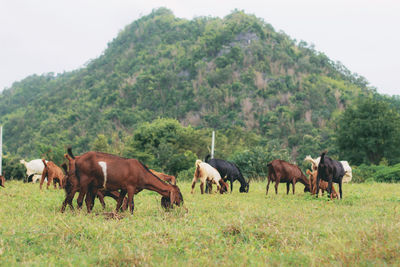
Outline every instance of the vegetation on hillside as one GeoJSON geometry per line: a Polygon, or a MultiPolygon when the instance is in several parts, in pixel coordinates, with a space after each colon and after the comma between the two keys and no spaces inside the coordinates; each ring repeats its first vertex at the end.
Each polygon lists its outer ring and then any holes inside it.
{"type": "MultiPolygon", "coordinates": [[[[347,159],[346,151],[338,144],[335,133],[337,124],[342,112],[352,105],[360,97],[377,97],[364,78],[352,73],[339,63],[333,62],[325,55],[303,41],[297,42],[282,32],[276,32],[271,25],[256,17],[237,10],[223,18],[201,17],[190,20],[176,18],[169,9],[161,8],[127,26],[108,46],[102,55],[76,71],[59,74],[34,75],[15,83],[0,95],[0,122],[4,127],[4,148],[10,163],[22,157],[28,159],[45,157],[61,164],[67,146],[72,146],[76,155],[94,149],[129,157],[137,157],[149,166],[175,174],[188,169],[195,158],[204,158],[208,151],[212,129],[217,130],[217,157],[234,160],[246,167],[247,157],[268,160],[273,154],[301,164],[304,157],[309,154],[316,156],[326,148],[332,156],[347,159]]],[[[395,112],[399,112],[400,102],[398,98],[380,97],[380,101],[390,104],[395,112]]],[[[261,165],[247,171],[248,173],[264,172],[261,165]]],[[[385,154],[385,158],[392,163],[396,160],[385,154]]],[[[365,161],[350,157],[357,164],[365,161]]]]}

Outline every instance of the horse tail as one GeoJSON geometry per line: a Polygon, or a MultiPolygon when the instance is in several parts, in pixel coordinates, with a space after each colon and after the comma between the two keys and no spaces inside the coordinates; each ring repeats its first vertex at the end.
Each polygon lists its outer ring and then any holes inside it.
{"type": "Polygon", "coordinates": [[[68,153],[72,159],[76,159],[75,158],[72,152],[72,148],[70,147],[67,148],[68,153]]]}
{"type": "Polygon", "coordinates": [[[198,178],[200,175],[200,164],[203,162],[200,160],[196,160],[195,167],[196,165],[195,175],[194,173],[195,178],[198,178]]]}
{"type": "Polygon", "coordinates": [[[211,157],[209,154],[208,154],[205,158],[204,162],[208,163],[211,157]]]}
{"type": "Polygon", "coordinates": [[[47,168],[46,160],[44,159],[42,159],[42,161],[44,165],[45,168],[47,168]]]}
{"type": "Polygon", "coordinates": [[[270,161],[267,165],[268,171],[268,176],[267,174],[268,180],[269,180],[273,181],[272,177],[273,179],[272,175],[274,171],[272,165],[272,164],[270,161]]]}

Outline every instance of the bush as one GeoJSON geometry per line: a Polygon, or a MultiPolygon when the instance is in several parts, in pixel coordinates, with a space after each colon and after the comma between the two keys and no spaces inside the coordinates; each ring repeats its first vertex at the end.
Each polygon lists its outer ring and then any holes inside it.
{"type": "Polygon", "coordinates": [[[353,167],[353,177],[352,182],[359,183],[374,181],[379,182],[386,182],[390,183],[395,182],[400,182],[400,163],[394,166],[376,165],[368,165],[362,164],[357,167],[353,167]]]}
{"type": "Polygon", "coordinates": [[[394,183],[396,182],[400,182],[400,163],[393,166],[379,166],[382,168],[377,169],[377,170],[373,177],[375,181],[380,182],[390,182],[394,183]]]}
{"type": "Polygon", "coordinates": [[[354,166],[352,170],[352,176],[353,174],[352,181],[352,182],[357,183],[362,183],[366,181],[367,179],[372,177],[375,172],[375,170],[376,166],[372,166],[364,164],[359,165],[361,166],[354,166]]]}
{"type": "Polygon", "coordinates": [[[194,166],[189,169],[180,171],[177,176],[177,184],[180,181],[190,181],[194,178],[193,177],[196,167],[194,166]]]}
{"type": "Polygon", "coordinates": [[[19,163],[20,159],[21,158],[7,154],[3,156],[3,174],[7,180],[12,180],[14,179],[19,180],[23,180],[26,176],[26,170],[23,164],[19,163]]]}

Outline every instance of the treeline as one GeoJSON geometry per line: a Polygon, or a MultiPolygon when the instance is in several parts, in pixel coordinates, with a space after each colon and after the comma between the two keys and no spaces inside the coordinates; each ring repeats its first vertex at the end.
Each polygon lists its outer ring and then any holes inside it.
{"type": "MultiPolygon", "coordinates": [[[[400,113],[391,98],[386,98],[379,95],[371,97],[363,97],[355,101],[355,105],[343,112],[336,121],[335,137],[338,154],[329,150],[329,155],[338,159],[348,160],[354,168],[354,182],[363,182],[367,179],[372,179],[376,181],[395,182],[399,181],[399,165],[393,165],[400,162],[400,153],[398,149],[400,142],[400,138],[397,134],[400,129],[400,113]]],[[[156,170],[175,175],[180,179],[191,179],[194,171],[194,162],[198,159],[204,159],[210,152],[211,135],[212,129],[206,128],[195,129],[191,126],[183,126],[176,119],[160,118],[149,123],[147,122],[140,125],[131,135],[121,136],[115,133],[110,136],[99,134],[90,144],[90,150],[106,152],[130,158],[137,158],[151,168],[156,170]]],[[[281,143],[276,140],[270,140],[264,136],[236,127],[236,129],[220,130],[216,132],[216,146],[215,153],[216,157],[229,160],[238,165],[245,177],[255,179],[264,179],[267,174],[267,163],[277,158],[293,162],[289,150],[281,143]]],[[[63,156],[66,150],[66,143],[63,148],[44,146],[42,157],[54,161],[59,164],[65,161],[63,156]]],[[[5,171],[11,177],[23,177],[21,165],[16,157],[5,155],[5,171]]],[[[312,146],[304,147],[296,163],[305,170],[308,166],[303,160],[307,154],[317,158],[319,152],[311,153],[312,146]]]]}

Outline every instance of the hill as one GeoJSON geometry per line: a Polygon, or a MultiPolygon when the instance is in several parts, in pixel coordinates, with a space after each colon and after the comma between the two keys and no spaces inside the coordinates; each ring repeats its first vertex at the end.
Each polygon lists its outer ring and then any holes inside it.
{"type": "Polygon", "coordinates": [[[111,41],[103,54],[80,69],[60,74],[33,75],[15,83],[0,95],[0,123],[4,125],[4,150],[9,153],[25,157],[38,157],[51,150],[63,155],[66,145],[72,145],[77,153],[91,149],[96,138],[101,134],[107,137],[110,144],[116,141],[124,143],[131,138],[134,131],[146,122],[151,122],[158,118],[174,118],[184,126],[190,125],[198,130],[216,129],[222,135],[230,137],[233,143],[239,134],[246,140],[248,135],[257,136],[249,141],[244,141],[242,148],[270,143],[286,149],[293,160],[300,159],[304,154],[317,153],[326,148],[334,154],[337,149],[333,142],[334,120],[358,95],[372,92],[365,79],[352,73],[339,63],[332,62],[325,54],[316,51],[304,41],[298,42],[282,32],[276,32],[272,26],[255,16],[237,10],[223,18],[201,17],[190,20],[176,18],[169,9],[160,8],[130,24],[111,41]]]}

